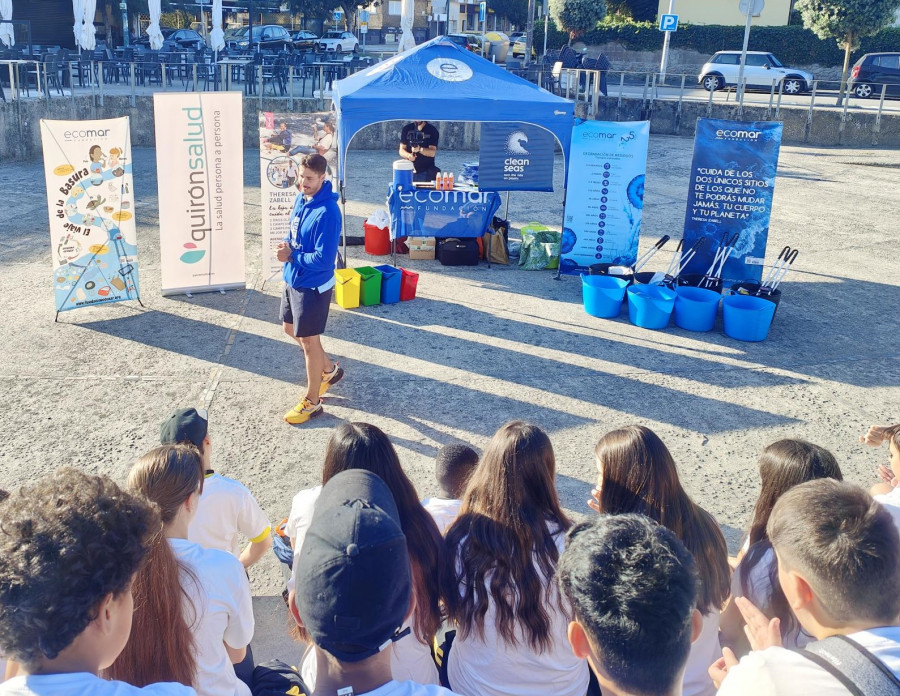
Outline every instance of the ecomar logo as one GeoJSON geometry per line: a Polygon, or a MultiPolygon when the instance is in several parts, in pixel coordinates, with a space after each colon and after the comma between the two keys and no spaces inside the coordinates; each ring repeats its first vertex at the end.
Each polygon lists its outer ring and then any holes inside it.
{"type": "Polygon", "coordinates": [[[716,132],[716,139],[733,140],[757,140],[762,135],[762,131],[755,131],[731,129],[718,129],[716,132]]]}
{"type": "Polygon", "coordinates": [[[426,68],[431,75],[441,80],[449,82],[460,82],[465,81],[473,77],[473,71],[467,64],[459,60],[451,58],[435,58],[428,62],[426,68]]]}
{"type": "Polygon", "coordinates": [[[64,140],[69,141],[76,141],[107,137],[109,133],[109,129],[85,129],[83,130],[68,130],[63,133],[64,140]]]}

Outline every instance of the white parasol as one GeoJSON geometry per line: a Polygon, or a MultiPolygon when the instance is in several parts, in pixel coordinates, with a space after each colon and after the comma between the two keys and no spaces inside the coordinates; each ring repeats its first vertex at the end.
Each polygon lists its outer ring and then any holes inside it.
{"type": "Polygon", "coordinates": [[[148,4],[150,19],[150,23],[145,31],[150,41],[150,46],[152,50],[158,50],[162,47],[164,38],[160,29],[159,23],[161,11],[161,0],[149,0],[148,4]]]}
{"type": "Polygon", "coordinates": [[[81,48],[81,38],[84,19],[83,0],[73,0],[73,13],[74,19],[73,32],[74,34],[76,47],[81,48]]]}
{"type": "Polygon", "coordinates": [[[224,38],[224,32],[222,28],[222,0],[213,0],[212,9],[212,30],[210,34],[210,43],[212,50],[219,51],[225,47],[224,38]]]}
{"type": "Polygon", "coordinates": [[[401,7],[401,17],[400,24],[402,32],[397,49],[397,53],[414,48],[416,44],[413,35],[414,11],[414,0],[402,0],[401,7]]]}
{"type": "MultiPolygon", "coordinates": [[[[15,43],[13,24],[6,22],[0,24],[0,40],[6,47],[12,47],[15,43]]],[[[0,19],[7,20],[12,20],[12,0],[0,0],[0,19]]]]}
{"type": "Polygon", "coordinates": [[[84,23],[81,29],[80,46],[86,50],[93,50],[96,46],[94,20],[96,12],[96,0],[82,0],[83,8],[83,15],[84,23]]]}

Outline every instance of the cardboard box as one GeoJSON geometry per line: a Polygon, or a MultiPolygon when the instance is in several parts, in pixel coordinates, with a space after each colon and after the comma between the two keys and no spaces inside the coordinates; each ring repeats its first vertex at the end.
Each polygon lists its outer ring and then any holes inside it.
{"type": "Polygon", "coordinates": [[[434,237],[408,237],[406,242],[409,248],[409,258],[413,260],[435,260],[436,241],[434,237]]]}

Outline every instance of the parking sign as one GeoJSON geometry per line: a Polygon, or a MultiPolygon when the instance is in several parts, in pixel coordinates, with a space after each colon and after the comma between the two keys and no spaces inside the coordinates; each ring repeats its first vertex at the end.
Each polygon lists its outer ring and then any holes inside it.
{"type": "Polygon", "coordinates": [[[678,15],[672,14],[664,14],[660,16],[659,30],[665,32],[673,32],[677,30],[678,24],[678,15]]]}
{"type": "Polygon", "coordinates": [[[482,23],[486,21],[486,2],[480,2],[479,7],[479,16],[478,21],[482,23]]]}

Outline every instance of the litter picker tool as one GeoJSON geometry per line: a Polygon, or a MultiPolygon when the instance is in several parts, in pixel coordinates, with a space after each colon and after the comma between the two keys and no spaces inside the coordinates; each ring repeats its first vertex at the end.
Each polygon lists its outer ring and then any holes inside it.
{"type": "Polygon", "coordinates": [[[665,235],[660,239],[654,245],[641,256],[636,261],[633,268],[633,272],[637,272],[670,240],[670,235],[665,235]]]}
{"type": "Polygon", "coordinates": [[[789,246],[785,246],[779,254],[776,260],[770,268],[766,276],[762,281],[760,285],[760,290],[763,286],[767,286],[775,275],[780,269],[790,255],[792,250],[789,246]]]}
{"type": "Polygon", "coordinates": [[[670,283],[675,281],[684,269],[690,262],[697,252],[705,246],[707,238],[701,236],[690,249],[686,253],[682,255],[680,262],[677,266],[675,273],[671,275],[667,274],[666,278],[666,282],[670,283]]]}
{"type": "Polygon", "coordinates": [[[794,262],[799,252],[799,249],[793,249],[789,255],[787,255],[778,272],[769,282],[769,284],[761,286],[756,295],[763,293],[769,295],[773,294],[794,262]]]}
{"type": "Polygon", "coordinates": [[[739,233],[735,232],[728,241],[720,256],[718,268],[708,282],[711,286],[716,281],[721,279],[725,263],[732,253],[739,238],[739,233]]]}
{"type": "Polygon", "coordinates": [[[674,252],[665,271],[658,271],[652,276],[648,284],[661,284],[665,283],[677,266],[680,253],[683,247],[683,237],[678,243],[674,252]]]}

